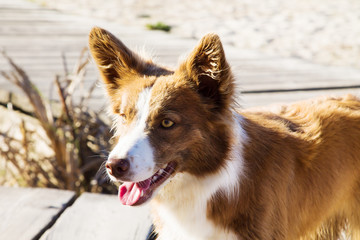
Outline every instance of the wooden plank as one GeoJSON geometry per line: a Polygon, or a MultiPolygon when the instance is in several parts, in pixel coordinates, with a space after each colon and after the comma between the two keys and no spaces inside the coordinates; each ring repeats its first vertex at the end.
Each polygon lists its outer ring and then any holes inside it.
{"type": "Polygon", "coordinates": [[[272,93],[267,93],[245,94],[240,94],[239,97],[239,101],[238,101],[242,108],[258,107],[262,106],[266,106],[270,104],[289,104],[289,103],[303,100],[325,96],[343,96],[347,94],[352,94],[360,98],[360,89],[343,89],[341,90],[330,90],[308,91],[282,92],[272,93]]]}
{"type": "Polygon", "coordinates": [[[266,57],[262,58],[258,58],[253,58],[246,59],[236,58],[229,58],[230,64],[232,65],[234,73],[241,87],[242,88],[247,91],[266,90],[272,90],[277,89],[281,90],[292,89],[315,88],[325,88],[338,86],[339,87],[360,85],[360,69],[357,69],[349,67],[333,66],[328,66],[313,64],[299,59],[266,57]]]}
{"type": "Polygon", "coordinates": [[[350,88],[359,87],[360,89],[360,79],[329,77],[323,78],[311,76],[304,76],[303,80],[298,76],[294,76],[288,75],[290,76],[275,77],[277,76],[269,76],[261,79],[260,77],[249,78],[246,80],[253,79],[255,82],[244,82],[242,77],[237,77],[240,86],[244,91],[251,92],[276,92],[277,90],[281,91],[301,89],[317,89],[321,88],[325,89],[330,88],[342,88],[346,87],[350,88]]]}
{"type": "Polygon", "coordinates": [[[39,8],[39,6],[29,1],[18,0],[14,0],[8,1],[3,0],[1,1],[0,2],[0,7],[3,8],[12,8],[29,9],[35,9],[39,8]]]}
{"type": "Polygon", "coordinates": [[[47,231],[42,237],[41,240],[62,240],[66,239],[89,240],[97,240],[101,239],[112,240],[116,240],[145,239],[151,225],[151,221],[149,213],[149,207],[148,205],[137,207],[128,207],[121,205],[117,197],[113,195],[107,195],[83,193],[72,206],[65,211],[52,228],[47,231]]]}
{"type": "Polygon", "coordinates": [[[71,202],[75,195],[73,192],[53,189],[25,188],[14,188],[0,187],[0,214],[1,218],[0,223],[0,239],[8,240],[31,239],[35,238],[44,231],[71,202]]]}

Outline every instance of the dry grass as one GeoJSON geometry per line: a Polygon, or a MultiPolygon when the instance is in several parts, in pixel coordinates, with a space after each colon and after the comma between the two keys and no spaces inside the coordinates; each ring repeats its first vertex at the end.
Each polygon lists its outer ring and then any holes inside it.
{"type": "Polygon", "coordinates": [[[96,84],[82,94],[80,98],[74,99],[74,94],[84,80],[89,57],[86,49],[81,54],[73,72],[69,74],[65,67],[65,77],[56,76],[55,81],[60,101],[61,109],[61,114],[56,117],[48,101],[44,100],[24,70],[14,63],[12,59],[3,52],[3,56],[8,60],[12,70],[8,72],[0,72],[5,78],[18,86],[26,95],[34,110],[33,114],[38,121],[41,129],[45,132],[46,141],[53,153],[50,157],[38,157],[42,155],[34,152],[40,136],[36,136],[36,131],[29,131],[24,120],[19,127],[23,139],[15,139],[7,132],[1,134],[5,143],[1,150],[0,154],[7,161],[5,170],[19,185],[50,187],[73,190],[78,192],[87,191],[112,191],[112,187],[107,185],[103,174],[96,174],[106,157],[107,150],[111,148],[111,139],[110,128],[99,116],[100,114],[90,109],[88,103],[96,84]]]}

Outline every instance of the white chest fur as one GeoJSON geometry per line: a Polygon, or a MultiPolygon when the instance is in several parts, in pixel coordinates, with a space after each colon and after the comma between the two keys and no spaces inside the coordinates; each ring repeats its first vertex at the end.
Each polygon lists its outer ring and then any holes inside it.
{"type": "Polygon", "coordinates": [[[220,228],[215,226],[212,221],[207,218],[206,213],[207,203],[212,194],[205,189],[204,185],[210,184],[215,179],[197,180],[193,177],[187,174],[181,174],[176,177],[176,186],[170,182],[161,192],[167,195],[167,199],[169,199],[168,191],[166,191],[167,186],[173,189],[181,189],[180,193],[172,195],[169,202],[160,204],[156,204],[156,211],[163,225],[159,238],[159,240],[190,240],[225,239],[237,239],[232,233],[227,232],[220,228]],[[183,178],[181,185],[178,178],[179,178],[183,178]]]}

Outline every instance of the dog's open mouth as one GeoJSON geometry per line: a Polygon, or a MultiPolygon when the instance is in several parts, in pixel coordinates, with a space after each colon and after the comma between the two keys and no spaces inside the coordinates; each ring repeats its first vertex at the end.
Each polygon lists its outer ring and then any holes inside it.
{"type": "Polygon", "coordinates": [[[119,192],[118,194],[120,201],[123,205],[127,205],[134,206],[139,205],[145,202],[150,199],[155,189],[159,187],[163,183],[175,172],[176,162],[169,162],[166,167],[159,170],[152,176],[144,181],[138,182],[124,182],[119,188],[119,192]]]}

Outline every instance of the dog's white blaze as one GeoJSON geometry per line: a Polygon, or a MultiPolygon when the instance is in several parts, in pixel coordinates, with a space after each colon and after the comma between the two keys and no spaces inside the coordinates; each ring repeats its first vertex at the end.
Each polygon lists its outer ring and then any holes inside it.
{"type": "Polygon", "coordinates": [[[126,158],[130,160],[130,169],[132,176],[131,180],[135,182],[144,180],[150,177],[153,173],[155,165],[154,159],[153,150],[148,137],[145,132],[146,125],[146,121],[148,117],[150,109],[151,88],[145,88],[139,95],[138,100],[136,105],[137,115],[132,129],[125,135],[120,137],[117,144],[110,154],[108,158],[126,158]]]}
{"type": "Polygon", "coordinates": [[[225,231],[221,228],[216,227],[206,216],[207,210],[207,204],[215,193],[220,190],[230,198],[238,195],[240,177],[244,176],[244,163],[242,155],[242,147],[247,138],[246,134],[241,126],[242,118],[236,113],[234,113],[234,134],[230,156],[225,166],[215,174],[199,179],[198,177],[185,173],[179,173],[174,176],[174,180],[163,188],[165,189],[159,192],[160,197],[172,200],[164,204],[156,205],[159,215],[164,221],[164,225],[161,233],[160,240],[165,239],[217,239],[232,240],[237,238],[234,233],[225,231]],[[166,191],[166,187],[174,189],[182,189],[178,191],[169,197],[169,193],[174,193],[170,190],[166,191]],[[184,204],[186,201],[187,205],[184,204]]]}

